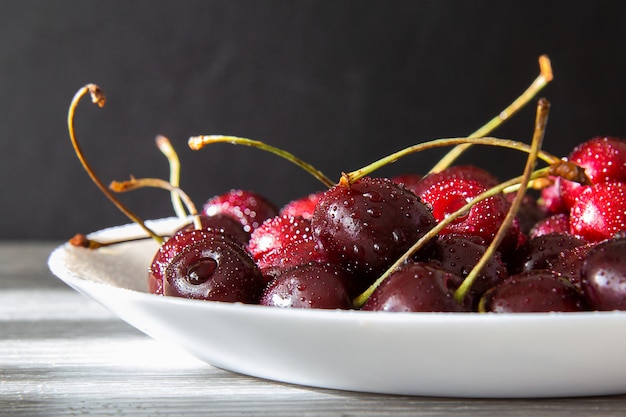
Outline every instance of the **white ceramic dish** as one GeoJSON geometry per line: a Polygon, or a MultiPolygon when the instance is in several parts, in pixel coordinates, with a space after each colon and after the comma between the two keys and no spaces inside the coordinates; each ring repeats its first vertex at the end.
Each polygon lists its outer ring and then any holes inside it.
{"type": "MultiPolygon", "coordinates": [[[[145,294],[147,268],[157,248],[152,240],[138,242],[121,244],[94,251],[63,245],[56,249],[49,258],[49,267],[53,273],[75,289],[98,302],[135,327],[156,339],[177,345],[206,362],[227,370],[272,380],[317,387],[368,392],[414,395],[466,397],[551,397],[626,394],[626,312],[545,314],[391,313],[353,311],[291,310],[259,306],[200,301],[145,294]]],[[[97,232],[90,236],[103,240],[141,235],[136,225],[126,225],[97,232]]],[[[158,231],[167,231],[179,225],[176,218],[150,222],[158,231]]]]}

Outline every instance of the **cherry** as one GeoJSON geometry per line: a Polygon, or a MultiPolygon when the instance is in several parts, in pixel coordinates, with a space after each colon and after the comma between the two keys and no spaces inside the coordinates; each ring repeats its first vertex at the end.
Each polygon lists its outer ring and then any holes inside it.
{"type": "MultiPolygon", "coordinates": [[[[475,204],[465,215],[459,217],[441,231],[441,234],[457,234],[481,237],[487,245],[492,241],[506,215],[509,205],[505,198],[502,194],[497,194],[475,204]]],[[[477,181],[459,178],[450,178],[434,183],[427,188],[420,195],[423,201],[431,207],[434,218],[439,222],[443,220],[461,208],[474,198],[488,189],[477,181]]],[[[509,229],[509,233],[502,244],[502,249],[506,251],[516,246],[519,232],[519,223],[509,229]]]]}
{"type": "Polygon", "coordinates": [[[247,247],[255,260],[260,259],[264,254],[297,240],[312,240],[311,221],[302,217],[283,214],[269,219],[264,222],[252,232],[250,240],[247,247]]]}
{"type": "Polygon", "coordinates": [[[320,263],[311,263],[282,270],[267,286],[260,299],[260,305],[288,308],[351,309],[351,298],[346,286],[346,272],[334,266],[320,263]]]}
{"type": "Polygon", "coordinates": [[[571,282],[573,284],[580,290],[582,289],[581,280],[582,268],[589,252],[597,243],[587,243],[562,252],[555,258],[547,259],[548,269],[571,282]]]}
{"type": "Polygon", "coordinates": [[[479,311],[496,313],[545,312],[570,312],[583,311],[587,309],[586,303],[582,295],[571,282],[547,270],[535,270],[519,274],[513,275],[497,286],[487,291],[481,300],[479,306],[479,311]]]}
{"type": "Polygon", "coordinates": [[[590,250],[583,265],[581,275],[583,292],[592,308],[598,310],[626,310],[626,238],[620,238],[603,241],[590,250]]]}
{"type": "Polygon", "coordinates": [[[311,193],[304,197],[292,201],[283,206],[280,210],[280,214],[282,215],[299,216],[309,220],[312,218],[315,207],[317,203],[323,192],[318,192],[314,193],[311,193]]]}
{"type": "Polygon", "coordinates": [[[419,181],[407,187],[417,195],[420,196],[433,185],[445,180],[455,179],[470,180],[478,182],[486,188],[490,188],[496,186],[500,182],[496,176],[484,169],[474,165],[454,165],[436,173],[431,173],[425,176],[419,181]]]}
{"type": "MultiPolygon", "coordinates": [[[[593,184],[612,182],[626,182],[626,140],[614,137],[602,136],[597,136],[575,147],[567,158],[584,169],[587,176],[593,184]]],[[[588,186],[582,186],[574,182],[563,180],[560,183],[560,191],[567,207],[571,207],[575,204],[576,198],[588,186]]]]}
{"type": "Polygon", "coordinates": [[[414,173],[407,173],[399,175],[389,178],[394,182],[401,185],[410,190],[416,194],[415,190],[419,182],[423,179],[423,175],[418,174],[414,173]]]}
{"type": "Polygon", "coordinates": [[[165,270],[172,260],[179,252],[183,248],[204,236],[202,231],[184,227],[174,234],[160,246],[151,263],[148,272],[148,292],[155,294],[163,295],[163,287],[165,270]]]}
{"type": "Polygon", "coordinates": [[[361,310],[374,311],[401,312],[457,312],[468,311],[467,307],[458,303],[454,298],[454,290],[459,286],[462,279],[458,276],[433,265],[409,261],[392,272],[387,279],[378,286],[364,304],[361,310]]]}
{"type": "Polygon", "coordinates": [[[430,211],[415,194],[386,178],[364,177],[350,184],[340,183],[325,192],[319,201],[312,219],[313,234],[327,252],[330,261],[343,266],[358,275],[366,286],[373,277],[378,276],[406,251],[422,236],[436,224],[430,211]]]}
{"type": "Polygon", "coordinates": [[[564,213],[557,213],[559,214],[554,214],[536,222],[529,232],[529,237],[532,238],[553,233],[568,234],[570,233],[570,226],[569,215],[564,213]]]}
{"type": "Polygon", "coordinates": [[[566,204],[561,194],[561,188],[560,184],[562,179],[559,177],[553,177],[552,179],[553,183],[541,189],[540,206],[549,214],[569,213],[569,209],[566,204]]]}
{"type": "Polygon", "coordinates": [[[250,191],[234,189],[220,195],[214,196],[206,202],[203,208],[203,214],[209,217],[218,214],[226,214],[240,221],[246,232],[250,233],[267,219],[275,216],[279,213],[275,205],[259,194],[250,191]]]}
{"type": "MultiPolygon", "coordinates": [[[[168,251],[159,251],[153,263],[160,266],[153,273],[160,270],[163,274],[163,294],[173,296],[196,299],[228,302],[257,303],[265,283],[259,269],[243,246],[226,235],[211,231],[194,230],[183,232],[180,238],[172,243],[168,251]],[[185,246],[178,246],[182,241],[185,246]],[[164,259],[159,258],[164,253],[164,259]]],[[[164,245],[165,246],[173,239],[169,239],[164,245]]]]}
{"type": "Polygon", "coordinates": [[[511,274],[517,274],[534,270],[549,268],[549,261],[557,257],[563,252],[585,244],[585,241],[570,234],[556,233],[549,233],[551,234],[541,235],[530,239],[516,251],[515,256],[509,260],[508,264],[511,274]]]}
{"type": "MultiPolygon", "coordinates": [[[[446,235],[437,240],[433,247],[433,255],[430,262],[436,262],[444,269],[464,279],[479,261],[486,249],[484,243],[481,239],[455,235],[446,235]]],[[[477,301],[484,292],[490,288],[498,284],[508,277],[508,273],[507,268],[501,257],[500,253],[496,252],[494,256],[490,258],[486,265],[482,268],[480,274],[476,280],[472,285],[469,296],[477,301]]]]}
{"type": "MultiPolygon", "coordinates": [[[[216,214],[212,216],[199,216],[200,225],[202,230],[207,230],[211,229],[228,235],[245,246],[248,242],[251,234],[245,231],[242,224],[232,217],[224,214],[216,214]]],[[[191,230],[196,228],[195,223],[189,223],[179,229],[176,233],[185,230],[191,230]]]]}
{"type": "Polygon", "coordinates": [[[265,277],[269,280],[282,270],[312,262],[327,262],[327,256],[312,234],[310,220],[300,217],[292,216],[284,214],[267,220],[253,232],[248,247],[249,251],[265,277]]]}
{"type": "Polygon", "coordinates": [[[585,188],[578,196],[571,209],[570,220],[570,227],[571,233],[582,237],[590,241],[599,241],[611,238],[617,233],[626,229],[626,182],[599,183],[585,188]]]}
{"type": "MultiPolygon", "coordinates": [[[[546,210],[542,207],[534,196],[527,193],[524,197],[517,213],[517,219],[519,224],[520,232],[525,235],[529,235],[535,226],[546,218],[546,210]]],[[[510,205],[515,197],[515,193],[506,193],[505,198],[510,205]]]]}

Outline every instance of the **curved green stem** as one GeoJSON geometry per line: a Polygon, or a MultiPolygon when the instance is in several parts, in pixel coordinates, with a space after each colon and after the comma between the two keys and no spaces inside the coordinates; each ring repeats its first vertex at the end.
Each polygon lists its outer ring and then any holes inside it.
{"type": "MultiPolygon", "coordinates": [[[[174,187],[180,187],[180,162],[176,151],[167,137],[159,135],[155,140],[157,146],[167,159],[170,167],[170,177],[169,182],[174,187]]],[[[183,219],[187,217],[180,195],[175,191],[171,191],[171,202],[177,217],[183,219]]]]}
{"type": "Polygon", "coordinates": [[[197,230],[202,228],[199,215],[195,205],[189,196],[181,189],[173,185],[169,182],[158,178],[131,178],[130,180],[124,181],[113,181],[109,186],[110,189],[116,192],[126,192],[145,187],[159,188],[169,191],[174,194],[184,202],[191,216],[193,216],[194,226],[197,230]]]}
{"type": "Polygon", "coordinates": [[[135,214],[118,200],[107,188],[95,173],[90,165],[87,161],[76,138],[74,124],[75,111],[80,101],[85,95],[90,94],[93,103],[101,107],[105,106],[106,99],[104,94],[98,86],[94,84],[88,84],[77,91],[70,105],[68,112],[68,129],[70,138],[75,152],[83,167],[91,179],[104,195],[123,213],[132,221],[138,224],[146,233],[160,244],[163,244],[163,238],[157,234],[145,225],[144,221],[135,214]]]}
{"type": "MultiPolygon", "coordinates": [[[[539,59],[540,74],[524,92],[506,108],[491,120],[469,136],[472,138],[485,136],[489,134],[520,110],[554,78],[549,58],[545,55],[541,55],[539,59]]],[[[464,152],[473,144],[468,143],[466,144],[460,144],[451,150],[432,168],[430,172],[438,172],[443,170],[449,166],[464,152]]]]}
{"type": "Polygon", "coordinates": [[[528,156],[523,174],[520,180],[521,185],[515,196],[513,201],[496,235],[483,254],[477,263],[472,269],[454,294],[455,299],[459,304],[462,303],[483,268],[495,253],[505,236],[509,228],[513,222],[519,210],[527,189],[527,185],[531,180],[533,170],[543,141],[550,105],[547,100],[541,99],[538,104],[534,134],[531,144],[531,151],[528,156]]]}
{"type": "Polygon", "coordinates": [[[273,153],[295,164],[309,173],[329,188],[336,184],[322,173],[311,165],[296,157],[293,154],[260,141],[240,137],[217,135],[192,136],[188,142],[189,147],[194,150],[198,150],[210,144],[217,143],[228,143],[236,145],[243,145],[253,147],[273,153]]]}
{"type": "MultiPolygon", "coordinates": [[[[501,147],[513,149],[529,153],[531,152],[531,147],[525,143],[516,141],[489,137],[473,138],[462,137],[460,138],[445,138],[437,139],[421,143],[408,147],[378,160],[360,169],[344,175],[349,184],[363,177],[384,166],[394,162],[401,158],[410,154],[434,148],[469,143],[476,145],[484,145],[501,147]]],[[[552,164],[560,160],[555,156],[541,150],[538,157],[549,164],[552,164]]]]}

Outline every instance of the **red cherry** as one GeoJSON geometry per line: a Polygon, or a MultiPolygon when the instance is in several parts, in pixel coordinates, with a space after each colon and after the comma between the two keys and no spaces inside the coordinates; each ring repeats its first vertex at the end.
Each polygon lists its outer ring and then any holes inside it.
{"type": "Polygon", "coordinates": [[[570,220],[570,229],[572,234],[580,236],[589,241],[598,241],[611,238],[621,231],[626,230],[626,182],[610,182],[608,183],[599,183],[586,188],[578,197],[571,209],[570,220]]]}
{"type": "MultiPolygon", "coordinates": [[[[502,194],[497,194],[476,204],[465,214],[457,218],[442,230],[440,234],[456,234],[481,237],[487,245],[492,241],[506,215],[509,205],[505,198],[502,194]]],[[[445,219],[479,195],[488,189],[477,181],[458,178],[442,180],[433,184],[424,191],[419,197],[432,208],[433,217],[439,222],[445,219]]],[[[509,238],[503,242],[503,247],[516,246],[519,232],[519,223],[509,229],[509,238]]]]}
{"type": "Polygon", "coordinates": [[[327,256],[311,233],[311,220],[287,215],[282,215],[267,220],[253,232],[247,248],[266,278],[268,280],[285,269],[314,262],[327,262],[327,256]]]}
{"type": "Polygon", "coordinates": [[[270,201],[258,194],[244,190],[231,190],[229,192],[213,197],[206,202],[203,208],[203,214],[210,217],[219,214],[223,214],[228,215],[240,221],[247,233],[250,233],[259,226],[267,219],[278,215],[278,209],[270,201]]]}
{"type": "MultiPolygon", "coordinates": [[[[591,139],[575,147],[569,155],[568,160],[572,161],[584,169],[587,176],[593,184],[609,182],[626,182],[626,140],[613,137],[599,136],[591,139]]],[[[575,202],[577,196],[581,194],[588,186],[581,186],[580,184],[562,179],[560,182],[560,192],[567,207],[571,208],[575,202]]]]}
{"type": "Polygon", "coordinates": [[[280,215],[267,220],[252,232],[247,248],[255,260],[257,260],[267,253],[296,240],[312,240],[311,224],[310,220],[299,217],[288,215],[280,215]]]}
{"type": "Polygon", "coordinates": [[[564,213],[560,213],[558,214],[554,214],[536,223],[534,227],[530,230],[529,235],[530,239],[536,237],[553,233],[566,234],[570,234],[570,228],[569,215],[564,213]]]}
{"type": "Polygon", "coordinates": [[[306,219],[311,219],[317,203],[323,192],[318,192],[316,193],[312,193],[306,196],[296,200],[290,202],[281,208],[280,213],[282,215],[298,216],[302,217],[306,219]]]}
{"type": "Polygon", "coordinates": [[[626,140],[613,137],[596,137],[577,146],[569,155],[568,159],[585,169],[585,172],[593,184],[604,182],[626,182],[626,140]]]}
{"type": "Polygon", "coordinates": [[[499,184],[498,178],[486,170],[474,165],[455,165],[447,168],[439,172],[426,175],[418,182],[410,181],[406,178],[400,177],[400,179],[404,179],[408,189],[412,191],[419,196],[433,185],[444,180],[455,179],[470,180],[478,182],[487,189],[495,186],[499,184]]]}
{"type": "Polygon", "coordinates": [[[568,213],[569,211],[568,206],[567,206],[561,193],[561,178],[559,177],[552,178],[554,182],[541,190],[541,195],[540,204],[545,210],[549,214],[568,213]]]}

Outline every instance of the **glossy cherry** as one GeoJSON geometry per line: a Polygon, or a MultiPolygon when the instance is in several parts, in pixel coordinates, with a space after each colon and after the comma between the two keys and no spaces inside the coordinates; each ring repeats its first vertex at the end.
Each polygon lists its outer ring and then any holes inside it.
{"type": "Polygon", "coordinates": [[[572,283],[548,270],[535,270],[512,276],[497,286],[487,291],[481,300],[479,308],[482,312],[503,313],[546,312],[571,312],[584,311],[588,308],[583,296],[572,283]]]}
{"type": "Polygon", "coordinates": [[[311,263],[306,265],[301,265],[282,270],[268,285],[262,295],[260,301],[260,305],[287,308],[351,309],[351,298],[346,285],[346,272],[337,267],[321,263],[311,263]]]}
{"type": "Polygon", "coordinates": [[[312,219],[313,234],[327,252],[330,261],[344,267],[353,272],[367,285],[400,257],[421,237],[436,224],[430,211],[415,194],[388,179],[382,178],[364,177],[349,185],[341,183],[326,191],[319,201],[312,219]]]}
{"type": "Polygon", "coordinates": [[[241,244],[231,239],[226,235],[210,231],[201,231],[194,230],[185,233],[181,240],[187,243],[182,247],[174,247],[175,253],[167,262],[161,261],[163,276],[163,295],[214,301],[250,303],[258,303],[265,282],[260,271],[251,257],[241,244]]]}
{"type": "Polygon", "coordinates": [[[224,214],[232,217],[240,221],[247,233],[250,233],[259,226],[267,219],[275,216],[279,213],[277,207],[271,202],[264,197],[251,191],[237,189],[233,189],[225,193],[213,197],[204,204],[203,210],[203,214],[210,217],[219,214],[224,214]]]}
{"type": "Polygon", "coordinates": [[[570,220],[570,232],[590,241],[599,241],[611,238],[620,231],[626,230],[626,182],[606,182],[587,187],[579,194],[571,209],[570,220]]]}
{"type": "Polygon", "coordinates": [[[583,291],[591,307],[598,310],[626,310],[626,237],[617,239],[611,239],[600,243],[590,250],[583,265],[581,274],[583,291]]]}
{"type": "Polygon", "coordinates": [[[436,266],[423,263],[410,261],[397,269],[384,281],[375,290],[362,307],[362,310],[373,311],[400,312],[458,312],[469,311],[468,307],[457,302],[454,298],[454,291],[460,284],[462,278],[436,266]]]}

